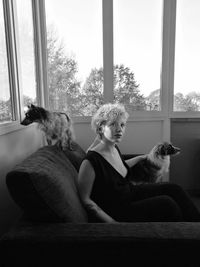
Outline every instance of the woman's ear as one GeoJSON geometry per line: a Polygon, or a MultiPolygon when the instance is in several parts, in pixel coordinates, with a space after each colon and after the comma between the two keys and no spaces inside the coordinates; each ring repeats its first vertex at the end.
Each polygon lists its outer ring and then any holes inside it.
{"type": "Polygon", "coordinates": [[[102,132],[102,128],[103,127],[99,126],[96,131],[97,134],[100,134],[102,132]]]}
{"type": "Polygon", "coordinates": [[[99,136],[101,139],[103,132],[103,126],[102,125],[98,127],[96,132],[99,136]]]}
{"type": "Polygon", "coordinates": [[[98,127],[98,133],[102,134],[104,129],[104,125],[102,125],[98,127]]]}

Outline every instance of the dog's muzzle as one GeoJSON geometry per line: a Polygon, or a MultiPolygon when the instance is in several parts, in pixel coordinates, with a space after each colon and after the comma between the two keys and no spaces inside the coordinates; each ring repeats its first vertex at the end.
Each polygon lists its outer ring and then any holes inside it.
{"type": "Polygon", "coordinates": [[[174,153],[176,154],[180,152],[182,150],[180,148],[176,147],[174,147],[174,153]]]}
{"type": "Polygon", "coordinates": [[[26,126],[32,123],[32,121],[26,118],[20,122],[20,124],[26,126]]]}

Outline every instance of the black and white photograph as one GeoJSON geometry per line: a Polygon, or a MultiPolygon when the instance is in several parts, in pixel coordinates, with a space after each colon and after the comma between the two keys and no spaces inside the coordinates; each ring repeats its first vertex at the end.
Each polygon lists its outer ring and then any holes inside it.
{"type": "Polygon", "coordinates": [[[0,267],[127,267],[200,267],[200,0],[0,0],[0,267]]]}

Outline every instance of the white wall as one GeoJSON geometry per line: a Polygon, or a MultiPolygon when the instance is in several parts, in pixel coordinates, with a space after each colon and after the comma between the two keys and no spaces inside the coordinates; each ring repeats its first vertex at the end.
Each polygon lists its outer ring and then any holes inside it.
{"type": "MultiPolygon", "coordinates": [[[[128,121],[125,134],[120,146],[122,153],[134,153],[136,154],[149,152],[152,147],[158,142],[163,141],[163,121],[155,120],[156,121],[151,120],[151,121],[128,121]]],[[[94,140],[95,136],[94,132],[91,129],[90,123],[75,123],[74,125],[76,140],[84,149],[88,148],[92,141],[94,140]]]]}

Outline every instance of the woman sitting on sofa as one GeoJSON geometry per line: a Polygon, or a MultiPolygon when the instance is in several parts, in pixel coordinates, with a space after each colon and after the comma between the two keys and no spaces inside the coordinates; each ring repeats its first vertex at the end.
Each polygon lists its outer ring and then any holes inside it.
{"type": "Polygon", "coordinates": [[[128,114],[122,104],[109,104],[101,106],[92,119],[92,127],[97,134],[97,138],[90,147],[85,158],[82,163],[79,172],[79,181],[78,179],[80,197],[87,211],[91,221],[111,223],[120,222],[133,222],[138,221],[142,222],[157,221],[200,221],[200,214],[190,198],[184,190],[179,186],[175,184],[169,183],[134,185],[129,182],[130,168],[146,155],[140,156],[126,160],[123,159],[117,144],[121,141],[125,131],[128,114]]]}

